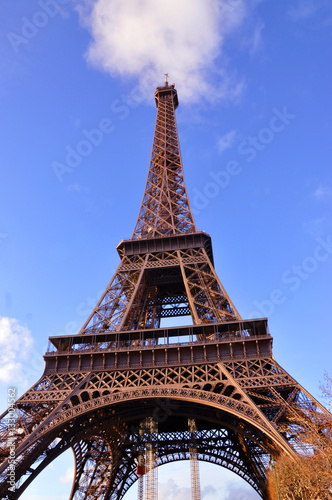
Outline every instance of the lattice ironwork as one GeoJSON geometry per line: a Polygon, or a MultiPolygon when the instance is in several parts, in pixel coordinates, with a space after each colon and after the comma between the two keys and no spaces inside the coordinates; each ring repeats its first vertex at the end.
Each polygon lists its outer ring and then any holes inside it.
{"type": "Polygon", "coordinates": [[[158,88],[155,94],[157,109],[157,115],[149,171],[141,207],[132,238],[153,238],[157,236],[172,235],[196,232],[196,228],[190,207],[184,179],[175,113],[178,103],[177,92],[174,85],[158,88]]]}
{"type": "MultiPolygon", "coordinates": [[[[10,424],[10,415],[7,410],[0,418],[0,495],[12,500],[18,498],[40,472],[66,449],[73,448],[76,464],[71,500],[120,500],[137,479],[141,497],[145,463],[148,456],[159,465],[192,457],[226,467],[247,481],[265,499],[266,470],[271,457],[283,452],[295,458],[289,413],[300,422],[305,407],[330,417],[326,410],[277,363],[272,354],[272,336],[267,332],[267,319],[242,320],[215,272],[210,235],[196,230],[185,187],[175,117],[178,100],[175,88],[166,84],[156,90],[157,118],[148,178],[142,204],[132,238],[117,245],[120,264],[100,300],[78,334],[50,338],[51,345],[45,356],[46,366],[42,378],[15,403],[15,431],[10,424]],[[160,319],[188,315],[192,318],[192,326],[162,328],[160,319]],[[150,432],[150,440],[140,432],[140,423],[152,419],[158,423],[158,432],[150,432]],[[14,466],[17,481],[15,491],[8,491],[7,476],[14,466]],[[188,429],[188,415],[195,420],[195,431],[188,429]]],[[[155,491],[157,487],[153,478],[151,488],[155,491]]]]}
{"type": "Polygon", "coordinates": [[[225,321],[230,321],[240,317],[216,274],[205,248],[192,248],[161,252],[153,252],[146,254],[125,255],[107,289],[88,320],[79,333],[84,334],[105,331],[115,331],[132,330],[160,327],[160,318],[187,315],[191,315],[194,324],[225,321]],[[171,304],[177,306],[173,311],[167,306],[171,304]]]}

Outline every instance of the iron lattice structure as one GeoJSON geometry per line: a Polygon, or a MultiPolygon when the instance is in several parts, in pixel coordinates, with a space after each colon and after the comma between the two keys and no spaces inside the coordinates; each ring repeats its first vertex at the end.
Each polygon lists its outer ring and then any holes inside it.
{"type": "Polygon", "coordinates": [[[43,469],[68,448],[73,448],[76,465],[74,482],[70,499],[120,499],[138,478],[141,491],[144,455],[153,445],[159,452],[150,459],[160,464],[191,458],[207,461],[230,469],[247,481],[262,497],[266,499],[266,472],[271,457],[283,452],[295,456],[289,414],[301,421],[304,406],[325,413],[325,409],[278,364],[272,354],[272,338],[267,329],[267,319],[243,320],[236,310],[215,272],[210,235],[196,230],[185,186],[175,115],[178,99],[176,89],[167,83],[156,90],[157,117],[147,182],[137,222],[131,239],[121,242],[117,248],[121,261],[105,292],[78,334],[50,338],[50,347],[45,356],[45,370],[40,380],[15,403],[16,416],[15,431],[10,430],[8,410],[0,418],[1,445],[0,488],[1,498],[16,499],[43,469]],[[192,326],[167,328],[161,326],[162,318],[192,315],[192,326]],[[141,422],[151,419],[158,423],[158,432],[142,433],[141,422]],[[8,491],[8,478],[15,466],[16,491],[8,491]],[[194,445],[193,433],[188,430],[188,416],[195,420],[194,445]]]}

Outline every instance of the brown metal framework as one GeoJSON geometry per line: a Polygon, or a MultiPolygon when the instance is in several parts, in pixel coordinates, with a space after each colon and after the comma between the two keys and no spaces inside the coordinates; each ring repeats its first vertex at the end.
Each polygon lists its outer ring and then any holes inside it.
{"type": "Polygon", "coordinates": [[[196,228],[190,207],[184,179],[177,128],[175,114],[178,103],[177,93],[174,86],[167,86],[159,88],[155,94],[156,105],[158,109],[149,171],[141,207],[133,234],[131,239],[144,238],[153,238],[159,236],[184,234],[196,232],[196,228]]]}
{"type": "Polygon", "coordinates": [[[137,479],[142,495],[144,456],[146,450],[159,449],[149,457],[159,464],[192,458],[194,449],[195,459],[208,461],[230,469],[247,481],[262,497],[266,499],[266,472],[271,457],[283,452],[295,457],[289,414],[300,421],[306,407],[326,414],[325,409],[277,364],[272,354],[272,338],[268,331],[266,318],[242,321],[215,272],[210,235],[196,230],[185,186],[175,116],[178,100],[175,88],[167,83],[156,90],[157,118],[147,183],[137,222],[131,240],[122,241],[117,248],[121,261],[110,283],[78,335],[51,337],[48,351],[45,355],[46,368],[40,380],[15,403],[17,419],[13,437],[7,410],[0,418],[0,498],[16,499],[42,470],[65,450],[72,447],[75,457],[76,467],[71,499],[120,499],[137,479]],[[189,315],[192,319],[193,326],[161,328],[161,319],[189,315]],[[16,491],[8,491],[7,477],[15,465],[16,491]],[[159,431],[142,432],[143,421],[157,422],[159,431]],[[188,429],[188,417],[195,419],[194,446],[192,433],[188,429]],[[13,438],[15,443],[15,458],[10,454],[13,438]]]}

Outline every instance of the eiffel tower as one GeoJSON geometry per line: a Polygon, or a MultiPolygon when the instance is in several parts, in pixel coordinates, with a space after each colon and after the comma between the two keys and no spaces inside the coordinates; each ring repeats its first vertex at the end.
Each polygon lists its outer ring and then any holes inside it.
{"type": "Polygon", "coordinates": [[[300,417],[304,404],[326,413],[324,408],[279,365],[272,355],[272,338],[268,331],[266,318],[244,320],[240,316],[215,272],[211,238],[208,234],[197,230],[190,207],[184,179],[175,114],[178,103],[177,90],[166,81],[155,93],[157,116],[147,181],[138,217],[131,239],[121,241],[117,247],[120,264],[100,300],[78,334],[50,337],[50,347],[45,356],[45,369],[41,379],[15,402],[15,430],[11,422],[12,415],[8,410],[0,417],[0,490],[1,498],[17,499],[42,470],[67,449],[72,448],[75,458],[75,475],[70,499],[105,499],[120,500],[134,482],[141,478],[142,449],[156,444],[158,465],[189,458],[193,433],[188,430],[188,416],[195,421],[195,454],[197,458],[227,468],[242,477],[266,500],[266,474],[271,458],[283,453],[296,456],[290,430],[289,412],[300,417]],[[162,327],[161,319],[191,315],[192,325],[176,327],[162,327]],[[150,418],[157,423],[158,432],[142,433],[142,422],[150,418]]]}

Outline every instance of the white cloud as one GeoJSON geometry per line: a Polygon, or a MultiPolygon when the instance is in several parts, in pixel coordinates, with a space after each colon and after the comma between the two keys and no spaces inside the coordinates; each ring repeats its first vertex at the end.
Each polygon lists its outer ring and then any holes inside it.
{"type": "Polygon", "coordinates": [[[28,358],[32,349],[33,341],[31,333],[27,327],[23,325],[21,325],[19,321],[13,318],[4,317],[0,317],[0,381],[5,382],[21,382],[23,379],[23,374],[22,370],[24,361],[28,358]]]}
{"type": "Polygon", "coordinates": [[[230,487],[227,491],[227,496],[223,499],[226,500],[256,500],[260,498],[258,494],[253,490],[253,488],[248,485],[249,486],[239,487],[230,487]]]}
{"type": "Polygon", "coordinates": [[[259,21],[256,25],[252,36],[249,42],[249,51],[252,56],[261,48],[262,42],[262,33],[265,26],[263,22],[259,21]]]}
{"type": "Polygon", "coordinates": [[[181,487],[172,479],[168,479],[167,483],[163,483],[159,484],[158,489],[158,497],[162,500],[191,500],[191,489],[187,487],[181,487]]]}
{"type": "Polygon", "coordinates": [[[221,154],[222,153],[227,149],[231,148],[234,144],[236,136],[236,130],[232,130],[217,139],[217,144],[218,150],[221,154]]]}
{"type": "Polygon", "coordinates": [[[201,495],[202,499],[206,498],[211,495],[215,495],[217,492],[216,488],[210,484],[206,486],[205,486],[201,492],[201,495]]]}
{"type": "Polygon", "coordinates": [[[74,184],[67,185],[67,191],[70,192],[78,192],[76,193],[84,192],[88,192],[89,190],[78,183],[74,183],[74,184]]]}
{"type": "Polygon", "coordinates": [[[332,190],[331,188],[327,186],[319,185],[315,191],[314,194],[314,198],[315,196],[316,200],[321,201],[325,200],[332,199],[332,190]]]}
{"type": "Polygon", "coordinates": [[[223,98],[235,98],[242,92],[243,82],[235,81],[225,67],[224,59],[218,58],[221,54],[226,37],[240,27],[248,12],[248,3],[243,0],[236,0],[236,8],[231,0],[169,0],[163,2],[152,0],[81,0],[77,8],[81,20],[91,33],[92,39],[86,55],[90,63],[108,72],[113,76],[131,77],[138,78],[140,83],[144,82],[148,96],[158,81],[162,85],[164,72],[169,74],[169,83],[175,82],[180,92],[181,100],[197,100],[203,97],[212,101],[223,98]]]}
{"type": "Polygon", "coordinates": [[[75,469],[74,466],[70,466],[72,467],[68,468],[65,474],[59,478],[59,480],[60,484],[71,483],[73,482],[75,469]]]}
{"type": "MultiPolygon", "coordinates": [[[[260,498],[250,485],[230,471],[219,466],[209,464],[200,462],[201,490],[201,497],[205,500],[257,500],[260,498]]],[[[190,474],[189,463],[185,462],[186,468],[179,462],[167,466],[172,472],[172,478],[164,482],[159,480],[158,491],[158,496],[160,500],[189,500],[192,498],[190,486],[179,486],[182,484],[190,481],[190,474]],[[178,474],[176,473],[178,467],[178,474]]]]}

